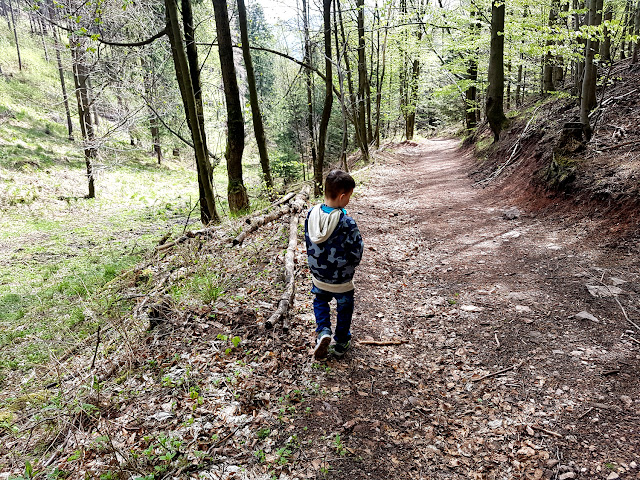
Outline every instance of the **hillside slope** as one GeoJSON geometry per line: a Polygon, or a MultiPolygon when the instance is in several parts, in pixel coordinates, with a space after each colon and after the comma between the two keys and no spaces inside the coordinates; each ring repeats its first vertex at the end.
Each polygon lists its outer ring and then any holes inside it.
{"type": "Polygon", "coordinates": [[[628,59],[614,64],[608,72],[606,86],[600,85],[598,92],[599,107],[590,116],[596,132],[590,142],[579,141],[567,135],[566,124],[579,121],[579,110],[574,98],[541,98],[524,106],[516,116],[511,112],[511,125],[504,133],[499,143],[488,145],[489,133],[486,128],[479,133],[480,140],[475,152],[481,161],[474,175],[478,186],[498,185],[502,195],[533,211],[548,214],[552,212],[575,218],[589,218],[597,223],[600,230],[610,232],[615,243],[614,237],[635,235],[639,221],[640,197],[640,98],[640,65],[632,66],[628,59]]]}

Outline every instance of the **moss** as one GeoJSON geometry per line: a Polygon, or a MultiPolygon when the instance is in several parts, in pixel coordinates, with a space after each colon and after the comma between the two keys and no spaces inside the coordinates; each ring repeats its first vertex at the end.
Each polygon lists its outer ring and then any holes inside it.
{"type": "Polygon", "coordinates": [[[542,177],[545,184],[551,189],[560,190],[566,189],[575,178],[575,175],[577,166],[575,160],[564,156],[554,155],[549,165],[542,171],[542,177]]]}

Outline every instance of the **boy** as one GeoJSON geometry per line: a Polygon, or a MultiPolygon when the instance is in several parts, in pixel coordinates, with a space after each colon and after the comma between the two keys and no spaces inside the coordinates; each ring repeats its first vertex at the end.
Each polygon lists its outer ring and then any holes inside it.
{"type": "Polygon", "coordinates": [[[351,334],[350,328],[354,305],[354,291],[353,276],[362,256],[363,250],[362,238],[355,221],[348,216],[345,208],[348,204],[355,187],[355,181],[349,174],[339,170],[332,170],[325,180],[325,200],[323,204],[317,205],[310,210],[305,223],[305,237],[309,267],[312,273],[313,287],[311,291],[315,296],[313,304],[317,327],[317,337],[314,358],[321,359],[327,356],[332,334],[329,302],[335,297],[337,304],[337,318],[334,338],[336,343],[334,349],[335,356],[342,357],[350,347],[351,334]]]}

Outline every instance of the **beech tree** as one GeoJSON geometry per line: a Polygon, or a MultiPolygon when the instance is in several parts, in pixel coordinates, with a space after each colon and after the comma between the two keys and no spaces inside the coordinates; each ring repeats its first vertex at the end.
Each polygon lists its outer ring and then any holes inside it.
{"type": "Polygon", "coordinates": [[[218,40],[218,49],[223,81],[227,115],[227,145],[225,155],[227,161],[228,181],[228,199],[230,211],[236,212],[247,209],[250,205],[246,189],[243,182],[242,165],[242,156],[244,148],[244,123],[234,61],[232,44],[226,0],[212,0],[213,4],[218,40]]]}
{"type": "Polygon", "coordinates": [[[487,91],[486,106],[486,113],[489,124],[494,135],[494,141],[498,141],[502,130],[507,119],[504,113],[503,105],[504,93],[504,33],[505,11],[505,3],[499,0],[492,0],[491,29],[491,47],[489,57],[488,78],[489,86],[487,91]]]}

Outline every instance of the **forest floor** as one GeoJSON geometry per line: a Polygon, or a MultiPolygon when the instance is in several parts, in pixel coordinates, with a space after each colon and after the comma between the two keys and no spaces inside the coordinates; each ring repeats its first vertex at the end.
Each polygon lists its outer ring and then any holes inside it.
{"type": "MultiPolygon", "coordinates": [[[[499,186],[476,188],[470,175],[477,165],[453,140],[432,140],[419,143],[405,142],[380,154],[383,159],[356,175],[360,184],[348,208],[360,227],[366,252],[356,275],[357,303],[352,327],[354,348],[342,359],[314,362],[311,355],[314,338],[306,255],[300,244],[295,255],[301,274],[289,333],[258,326],[272,312],[282,279],[277,276],[286,233],[281,222],[234,249],[217,237],[179,249],[163,269],[167,272],[217,258],[215,267],[245,279],[234,285],[228,276],[209,288],[211,304],[195,303],[174,308],[166,323],[149,332],[126,327],[130,341],[109,346],[108,334],[97,357],[97,371],[87,368],[94,350],[57,373],[58,405],[65,392],[85,392],[58,424],[55,435],[41,427],[53,415],[27,407],[10,423],[14,431],[29,432],[11,437],[0,433],[0,471],[22,473],[28,444],[39,449],[31,462],[42,471],[55,468],[70,478],[172,478],[253,479],[288,478],[366,479],[501,479],[640,478],[640,275],[636,237],[612,248],[607,220],[584,216],[571,219],[514,204],[499,186]],[[244,270],[232,267],[240,256],[245,259],[244,270]],[[397,345],[373,345],[370,339],[397,345]]],[[[157,265],[141,270],[120,294],[141,303],[132,293],[150,278],[163,278],[157,265]]]]}

